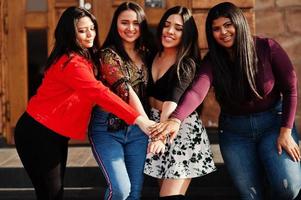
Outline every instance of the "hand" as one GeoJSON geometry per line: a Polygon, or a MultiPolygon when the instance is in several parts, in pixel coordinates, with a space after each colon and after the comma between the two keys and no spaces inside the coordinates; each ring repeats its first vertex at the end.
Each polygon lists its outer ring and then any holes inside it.
{"type": "Polygon", "coordinates": [[[163,139],[167,137],[165,136],[169,134],[170,143],[172,143],[178,132],[180,128],[181,122],[179,119],[174,118],[170,118],[164,122],[162,122],[152,126],[150,132],[151,139],[152,138],[157,139],[163,139]]]}
{"type": "Polygon", "coordinates": [[[161,140],[156,140],[158,141],[153,141],[148,144],[148,146],[147,153],[151,153],[155,154],[164,153],[165,151],[165,142],[161,140]]]}
{"type": "Polygon", "coordinates": [[[150,129],[148,128],[156,124],[157,123],[153,121],[148,119],[148,118],[141,115],[137,117],[135,121],[135,124],[137,124],[143,132],[147,135],[151,134],[150,133],[150,129]]]}
{"type": "Polygon", "coordinates": [[[281,127],[279,137],[278,135],[277,143],[277,147],[279,155],[281,155],[282,151],[283,148],[295,162],[298,161],[300,161],[301,158],[300,149],[297,143],[296,143],[291,135],[291,129],[283,127],[281,127]]]}

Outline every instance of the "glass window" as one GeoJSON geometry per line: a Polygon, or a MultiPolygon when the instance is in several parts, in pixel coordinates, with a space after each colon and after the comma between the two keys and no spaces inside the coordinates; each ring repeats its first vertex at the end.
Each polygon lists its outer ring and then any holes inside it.
{"type": "Polygon", "coordinates": [[[27,33],[27,44],[28,66],[28,96],[29,98],[35,94],[37,89],[41,83],[43,75],[43,69],[45,65],[47,58],[47,31],[48,30],[45,29],[41,30],[28,30],[27,33]]]}
{"type": "Polygon", "coordinates": [[[166,3],[165,0],[145,0],[145,7],[148,8],[165,8],[166,3]]]}
{"type": "Polygon", "coordinates": [[[47,0],[27,0],[26,9],[26,10],[30,12],[31,11],[47,11],[47,0]]]}

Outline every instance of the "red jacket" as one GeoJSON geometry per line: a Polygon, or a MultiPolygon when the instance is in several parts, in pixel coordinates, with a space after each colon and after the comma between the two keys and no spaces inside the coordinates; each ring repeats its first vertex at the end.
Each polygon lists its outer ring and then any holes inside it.
{"type": "Polygon", "coordinates": [[[46,71],[42,84],[39,88],[36,95],[30,99],[27,109],[28,114],[34,118],[37,121],[53,131],[70,138],[84,140],[86,134],[92,108],[95,104],[125,120],[128,124],[132,124],[139,115],[136,111],[114,94],[106,87],[101,82],[96,80],[94,76],[92,64],[88,60],[77,54],[72,54],[71,57],[64,55],[46,71]]]}

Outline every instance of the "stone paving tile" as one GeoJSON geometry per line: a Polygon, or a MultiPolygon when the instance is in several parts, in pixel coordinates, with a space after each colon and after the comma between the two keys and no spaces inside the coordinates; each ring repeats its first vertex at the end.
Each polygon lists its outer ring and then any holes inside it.
{"type": "Polygon", "coordinates": [[[220,152],[220,148],[218,144],[211,144],[211,148],[213,155],[213,159],[215,163],[216,164],[220,164],[224,162],[220,152]]]}
{"type": "Polygon", "coordinates": [[[16,154],[13,156],[1,165],[0,167],[7,168],[18,168],[23,167],[23,166],[18,155],[16,154]]]}
{"type": "Polygon", "coordinates": [[[21,162],[15,148],[2,148],[4,149],[0,149],[0,167],[6,168],[11,167],[18,167],[22,166],[21,162]]]}
{"type": "MultiPolygon", "coordinates": [[[[83,147],[69,147],[68,157],[67,164],[68,167],[82,167],[86,166],[93,167],[97,166],[97,164],[94,158],[90,147],[89,146],[85,146],[83,147]]],[[[22,163],[21,162],[15,148],[0,148],[0,167],[16,167],[14,168],[22,167],[22,163]]],[[[224,163],[221,156],[219,146],[216,144],[212,144],[211,147],[214,156],[214,160],[216,164],[224,163]]]]}
{"type": "Polygon", "coordinates": [[[69,150],[68,155],[67,166],[74,167],[88,166],[87,165],[89,159],[93,158],[93,156],[90,147],[70,147],[69,150]]]}
{"type": "Polygon", "coordinates": [[[95,159],[94,160],[94,156],[91,154],[86,163],[86,166],[94,166],[92,167],[98,166],[98,165],[95,159]]]}

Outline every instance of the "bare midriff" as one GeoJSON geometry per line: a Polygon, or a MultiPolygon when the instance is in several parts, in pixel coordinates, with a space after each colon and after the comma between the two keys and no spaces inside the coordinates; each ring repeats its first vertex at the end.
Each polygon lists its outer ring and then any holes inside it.
{"type": "Polygon", "coordinates": [[[156,109],[160,111],[162,110],[163,102],[154,98],[155,97],[149,97],[149,103],[151,107],[156,109]]]}

